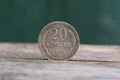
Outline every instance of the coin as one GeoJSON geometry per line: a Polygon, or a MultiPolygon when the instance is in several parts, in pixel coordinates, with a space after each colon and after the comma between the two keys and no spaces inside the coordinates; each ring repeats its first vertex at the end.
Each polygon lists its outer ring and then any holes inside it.
{"type": "Polygon", "coordinates": [[[39,47],[41,54],[42,54],[48,58],[48,59],[57,60],[67,60],[73,56],[76,52],[79,46],[79,36],[77,32],[73,26],[65,22],[61,21],[54,21],[56,22],[52,22],[46,25],[41,31],[39,35],[38,42],[39,47]]]}

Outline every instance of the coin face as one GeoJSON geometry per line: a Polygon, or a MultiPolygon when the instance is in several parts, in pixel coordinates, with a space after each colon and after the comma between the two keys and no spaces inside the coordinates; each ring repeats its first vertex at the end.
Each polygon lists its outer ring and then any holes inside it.
{"type": "Polygon", "coordinates": [[[39,47],[41,54],[45,55],[48,59],[57,60],[67,60],[75,54],[78,48],[79,44],[79,37],[77,32],[73,27],[73,26],[65,22],[60,21],[57,21],[50,23],[45,26],[40,33],[38,40],[39,47]]]}

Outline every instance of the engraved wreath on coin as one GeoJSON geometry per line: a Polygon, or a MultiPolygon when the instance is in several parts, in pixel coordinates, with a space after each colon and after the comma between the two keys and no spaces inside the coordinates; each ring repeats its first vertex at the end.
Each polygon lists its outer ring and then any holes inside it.
{"type": "Polygon", "coordinates": [[[42,54],[46,56],[48,59],[57,60],[64,60],[68,59],[73,56],[76,52],[78,48],[79,44],[79,37],[77,31],[69,24],[65,22],[60,21],[57,21],[50,23],[43,28],[39,36],[39,37],[38,41],[40,50],[42,54]]]}

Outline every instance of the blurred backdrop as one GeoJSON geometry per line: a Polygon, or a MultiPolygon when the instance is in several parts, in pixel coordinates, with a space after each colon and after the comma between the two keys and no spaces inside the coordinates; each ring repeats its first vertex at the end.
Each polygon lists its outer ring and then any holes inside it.
{"type": "Polygon", "coordinates": [[[80,40],[82,44],[101,44],[116,45],[120,45],[120,0],[0,0],[0,42],[37,42],[38,36],[40,31],[44,26],[50,22],[54,21],[58,21],[58,20],[67,22],[74,26],[77,30],[80,36],[80,40]]]}

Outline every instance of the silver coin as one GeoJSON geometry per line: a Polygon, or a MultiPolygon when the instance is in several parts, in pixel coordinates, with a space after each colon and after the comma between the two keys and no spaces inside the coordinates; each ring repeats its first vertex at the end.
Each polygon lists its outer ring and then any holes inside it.
{"type": "Polygon", "coordinates": [[[79,36],[77,32],[73,26],[65,22],[59,21],[54,21],[56,22],[52,22],[48,24],[44,27],[40,33],[38,40],[38,42],[39,48],[41,53],[49,59],[56,60],[67,60],[73,56],[76,52],[79,46],[79,36]]]}

